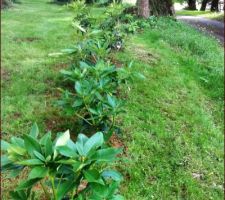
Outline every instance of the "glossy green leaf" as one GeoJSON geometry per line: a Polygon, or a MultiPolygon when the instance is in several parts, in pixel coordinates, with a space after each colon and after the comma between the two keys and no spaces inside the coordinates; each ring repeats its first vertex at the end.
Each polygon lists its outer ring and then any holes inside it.
{"type": "Polygon", "coordinates": [[[24,140],[20,138],[14,137],[11,138],[11,143],[15,145],[20,147],[24,147],[24,140]]]}
{"type": "Polygon", "coordinates": [[[86,156],[92,149],[95,149],[99,147],[104,143],[104,139],[103,134],[102,132],[99,132],[95,133],[92,137],[91,136],[85,144],[84,147],[84,152],[86,156]]]}
{"type": "Polygon", "coordinates": [[[29,134],[31,136],[34,138],[38,138],[37,137],[39,133],[39,130],[37,125],[38,124],[34,123],[29,134]]]}
{"type": "Polygon", "coordinates": [[[104,185],[104,181],[103,181],[99,172],[97,171],[99,170],[93,169],[85,171],[84,172],[84,176],[86,180],[90,183],[98,183],[102,185],[104,185]]]}
{"type": "Polygon", "coordinates": [[[43,166],[38,166],[34,168],[33,168],[29,174],[28,178],[30,179],[43,178],[47,176],[48,174],[48,168],[47,168],[43,166]]]}
{"type": "Polygon", "coordinates": [[[73,181],[72,180],[68,180],[66,181],[59,184],[61,185],[58,185],[57,190],[57,195],[56,193],[57,199],[61,200],[64,196],[65,197],[66,194],[73,189],[74,185],[73,181]]]}
{"type": "Polygon", "coordinates": [[[9,164],[13,163],[12,162],[7,156],[8,155],[4,155],[2,156],[1,157],[1,168],[8,165],[9,164]]]}
{"type": "Polygon", "coordinates": [[[125,200],[124,197],[118,194],[116,195],[115,195],[110,199],[113,200],[125,200]]]}
{"type": "Polygon", "coordinates": [[[77,155],[75,151],[71,149],[67,146],[61,146],[57,147],[57,149],[58,151],[61,155],[72,158],[73,157],[77,157],[77,155]]]}
{"type": "Polygon", "coordinates": [[[55,159],[57,157],[58,153],[56,149],[60,146],[65,146],[70,139],[70,134],[68,129],[66,132],[60,134],[56,140],[55,146],[53,159],[55,159]]]}
{"type": "Polygon", "coordinates": [[[17,164],[27,166],[25,165],[29,166],[38,165],[43,165],[44,163],[38,159],[28,159],[30,160],[25,160],[17,162],[16,161],[17,164]]]}
{"type": "Polygon", "coordinates": [[[115,181],[122,181],[123,179],[122,175],[118,172],[114,170],[104,170],[101,175],[104,179],[111,179],[115,181]]]}
{"type": "Polygon", "coordinates": [[[96,152],[96,153],[90,158],[99,162],[107,162],[114,161],[116,159],[116,155],[117,155],[122,152],[122,149],[108,148],[106,149],[101,149],[96,152]]]}
{"type": "Polygon", "coordinates": [[[110,106],[114,108],[115,106],[116,108],[116,99],[113,97],[109,95],[107,95],[108,102],[110,106]]]}
{"type": "Polygon", "coordinates": [[[77,139],[76,146],[77,150],[79,154],[84,156],[85,155],[84,148],[85,143],[88,141],[88,137],[83,134],[79,134],[77,139]]]}
{"type": "Polygon", "coordinates": [[[67,70],[60,70],[60,74],[61,73],[64,75],[70,75],[68,76],[72,75],[72,72],[67,70]]]}
{"type": "Polygon", "coordinates": [[[29,135],[25,135],[23,136],[24,138],[25,146],[28,152],[31,156],[34,156],[33,150],[34,152],[34,150],[38,152],[41,152],[41,148],[40,145],[36,139],[29,135]]]}
{"type": "Polygon", "coordinates": [[[82,99],[78,99],[78,97],[74,102],[72,106],[72,107],[77,108],[75,107],[79,107],[83,104],[83,100],[82,99]]]}
{"type": "Polygon", "coordinates": [[[117,192],[119,184],[118,182],[111,182],[108,187],[108,196],[113,197],[116,192],[117,192]]]}
{"type": "Polygon", "coordinates": [[[89,108],[89,110],[92,114],[97,115],[98,115],[98,113],[95,109],[91,108],[89,108]]]}
{"type": "Polygon", "coordinates": [[[91,67],[86,63],[81,61],[79,62],[81,70],[82,69],[86,69],[91,67]]]}
{"type": "Polygon", "coordinates": [[[11,144],[8,149],[8,153],[10,154],[15,153],[13,154],[17,154],[21,156],[22,156],[26,154],[26,149],[18,146],[16,145],[11,144]]]}
{"type": "Polygon", "coordinates": [[[107,185],[103,185],[95,183],[92,183],[91,185],[92,191],[93,189],[93,194],[92,194],[90,199],[94,199],[98,200],[103,199],[109,199],[107,198],[108,194],[109,190],[108,192],[108,187],[107,185]]]}
{"type": "Polygon", "coordinates": [[[7,151],[10,145],[9,143],[3,140],[1,140],[1,150],[3,151],[7,151]]]}
{"type": "Polygon", "coordinates": [[[57,139],[56,142],[55,147],[62,146],[66,145],[67,143],[70,139],[70,134],[68,129],[67,131],[61,134],[60,135],[57,139]]]}
{"type": "Polygon", "coordinates": [[[75,89],[78,94],[81,94],[82,93],[82,89],[81,85],[79,81],[77,81],[75,85],[75,89]]]}
{"type": "Polygon", "coordinates": [[[41,145],[45,145],[47,140],[49,139],[47,138],[51,138],[51,132],[46,133],[42,138],[41,138],[39,142],[41,145]]]}
{"type": "Polygon", "coordinates": [[[87,165],[79,161],[78,161],[72,165],[73,169],[73,171],[77,172],[78,171],[87,165]]]}
{"type": "Polygon", "coordinates": [[[45,161],[48,162],[50,161],[52,157],[50,156],[51,155],[47,156],[45,161]]]}
{"type": "Polygon", "coordinates": [[[76,49],[70,49],[66,48],[68,49],[62,49],[61,51],[62,53],[71,54],[76,52],[76,49]]]}
{"type": "Polygon", "coordinates": [[[45,154],[46,157],[51,156],[53,153],[53,144],[51,140],[51,135],[49,135],[46,139],[44,148],[45,154]]]}
{"type": "Polygon", "coordinates": [[[69,159],[65,160],[64,159],[62,160],[56,161],[56,163],[65,164],[72,165],[77,163],[79,161],[77,161],[73,159],[69,159]]]}
{"type": "Polygon", "coordinates": [[[77,28],[81,31],[85,33],[86,33],[86,30],[82,27],[80,26],[78,22],[73,22],[73,26],[77,28]]]}
{"type": "Polygon", "coordinates": [[[33,152],[35,157],[44,162],[45,161],[45,157],[43,155],[36,151],[33,152]]]}
{"type": "Polygon", "coordinates": [[[75,152],[77,153],[77,150],[76,145],[71,139],[67,142],[67,146],[75,152]]]}

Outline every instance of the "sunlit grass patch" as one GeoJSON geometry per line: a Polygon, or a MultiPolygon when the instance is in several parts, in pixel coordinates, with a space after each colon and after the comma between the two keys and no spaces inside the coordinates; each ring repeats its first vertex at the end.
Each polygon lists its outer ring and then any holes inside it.
{"type": "Polygon", "coordinates": [[[183,10],[179,10],[181,11],[176,11],[176,15],[191,16],[204,17],[206,18],[215,20],[223,22],[224,20],[224,13],[218,12],[220,13],[208,11],[199,11],[183,10]]]}

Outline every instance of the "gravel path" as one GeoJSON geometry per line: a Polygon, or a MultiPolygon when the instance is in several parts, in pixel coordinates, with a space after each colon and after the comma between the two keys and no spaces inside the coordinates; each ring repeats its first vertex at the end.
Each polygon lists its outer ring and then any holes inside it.
{"type": "Polygon", "coordinates": [[[177,19],[185,22],[199,29],[200,30],[210,34],[211,35],[215,37],[219,40],[222,45],[224,45],[224,23],[214,20],[207,19],[202,17],[188,16],[177,16],[177,19]]]}

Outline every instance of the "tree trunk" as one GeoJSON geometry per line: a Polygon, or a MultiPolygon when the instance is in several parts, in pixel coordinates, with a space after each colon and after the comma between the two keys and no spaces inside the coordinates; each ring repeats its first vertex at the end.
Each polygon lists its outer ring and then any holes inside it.
{"type": "Polygon", "coordinates": [[[150,14],[149,4],[149,0],[138,0],[138,15],[144,18],[148,18],[150,14]]]}
{"type": "Polygon", "coordinates": [[[214,12],[219,12],[219,6],[218,8],[219,0],[212,0],[211,7],[211,11],[214,12]]]}
{"type": "Polygon", "coordinates": [[[191,10],[197,10],[196,7],[196,0],[188,0],[188,9],[191,10]]]}
{"type": "Polygon", "coordinates": [[[1,9],[2,9],[12,6],[12,1],[10,0],[1,0],[1,9]]]}
{"type": "Polygon", "coordinates": [[[173,4],[173,0],[149,0],[150,10],[151,15],[160,16],[166,16],[170,15],[170,16],[174,15],[175,11],[174,10],[173,4]]]}
{"type": "Polygon", "coordinates": [[[203,0],[201,6],[200,10],[203,11],[207,10],[206,9],[207,4],[209,0],[203,0]]]}

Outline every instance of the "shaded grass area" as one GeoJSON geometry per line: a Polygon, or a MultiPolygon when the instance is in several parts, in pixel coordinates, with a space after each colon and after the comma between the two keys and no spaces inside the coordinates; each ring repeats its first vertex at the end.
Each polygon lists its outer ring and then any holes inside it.
{"type": "Polygon", "coordinates": [[[165,19],[161,19],[157,24],[156,28],[146,31],[130,40],[125,51],[117,54],[117,59],[124,62],[133,57],[136,70],[143,72],[146,77],[146,81],[137,81],[127,96],[127,113],[121,117],[123,121],[123,128],[126,133],[124,137],[128,148],[128,161],[124,168],[124,172],[128,171],[126,184],[124,184],[123,192],[127,199],[145,200],[154,199],[222,199],[223,195],[223,76],[223,51],[214,40],[205,37],[196,31],[181,23],[165,19]]]}
{"type": "Polygon", "coordinates": [[[211,15],[206,18],[208,18],[219,21],[224,23],[224,13],[216,15],[211,15]]]}
{"type": "Polygon", "coordinates": [[[224,13],[220,13],[207,11],[199,11],[183,10],[179,10],[181,11],[176,11],[176,15],[191,16],[205,17],[206,18],[219,21],[224,22],[224,13]]]}
{"type": "Polygon", "coordinates": [[[59,70],[64,67],[67,67],[68,59],[56,58],[48,57],[48,54],[70,46],[73,36],[73,31],[71,25],[73,14],[64,7],[55,5],[42,0],[30,1],[23,0],[20,4],[15,4],[13,8],[2,11],[2,80],[1,84],[2,88],[2,132],[6,134],[20,134],[27,133],[33,122],[35,121],[40,125],[42,129],[47,128],[42,122],[51,116],[50,122],[54,124],[52,116],[56,110],[52,108],[53,99],[55,98],[57,84],[56,81],[59,75],[59,70]]]}
{"type": "Polygon", "coordinates": [[[187,10],[180,10],[175,12],[177,13],[175,14],[179,15],[192,16],[196,16],[208,14],[213,13],[209,11],[199,11],[195,10],[197,11],[187,10]]]}
{"type": "MultiPolygon", "coordinates": [[[[55,52],[72,45],[71,42],[75,40],[74,31],[71,26],[71,22],[73,18],[73,13],[69,12],[67,8],[53,4],[49,4],[49,1],[39,0],[32,1],[26,0],[22,0],[20,4],[16,4],[11,8],[2,11],[2,24],[1,45],[2,49],[1,70],[1,94],[2,99],[1,103],[2,137],[6,140],[16,135],[28,134],[33,122],[37,122],[43,135],[45,131],[53,129],[62,130],[68,127],[69,120],[61,114],[54,104],[58,95],[57,87],[59,84],[60,77],[59,70],[68,67],[70,62],[69,58],[55,58],[47,56],[50,53],[55,52]]],[[[19,179],[3,179],[3,188],[2,186],[3,199],[9,199],[8,192],[14,189],[19,179]]],[[[25,173],[20,178],[26,178],[25,173]]]]}
{"type": "MultiPolygon", "coordinates": [[[[2,61],[1,65],[2,113],[2,131],[2,136],[5,140],[9,140],[13,136],[21,136],[28,133],[33,123],[37,122],[42,134],[46,133],[48,130],[52,130],[53,135],[60,131],[70,129],[74,135],[78,133],[75,126],[74,120],[66,116],[55,106],[56,102],[59,98],[60,94],[58,87],[64,84],[62,76],[59,71],[64,68],[68,68],[72,64],[73,57],[49,57],[48,54],[58,52],[62,49],[75,46],[77,40],[76,33],[72,26],[72,22],[74,15],[73,11],[69,9],[65,6],[61,6],[44,0],[37,0],[33,1],[27,0],[22,0],[20,5],[15,4],[12,8],[2,11],[2,61]]],[[[2,177],[2,181],[3,185],[2,190],[3,195],[2,199],[10,199],[8,192],[15,189],[19,181],[26,179],[27,171],[18,178],[14,179],[6,179],[7,174],[2,177]]],[[[45,199],[42,195],[39,184],[33,189],[37,190],[37,199],[45,199]]],[[[101,13],[102,9],[94,8],[94,12],[92,9],[90,11],[97,15],[101,13]]]]}
{"type": "MultiPolygon", "coordinates": [[[[121,116],[124,143],[128,148],[127,161],[118,167],[124,172],[125,179],[122,190],[125,197],[130,200],[169,199],[222,199],[223,195],[222,185],[223,179],[223,51],[213,39],[206,37],[189,27],[169,19],[163,19],[158,22],[156,27],[130,38],[124,51],[116,55],[117,60],[126,63],[134,58],[134,70],[138,70],[145,74],[146,81],[136,81],[128,93],[128,88],[123,88],[127,102],[126,108],[127,113],[121,116]]],[[[21,4],[2,13],[2,123],[3,136],[8,139],[13,135],[19,135],[27,133],[32,123],[36,121],[42,130],[53,129],[65,130],[72,124],[53,105],[58,95],[56,88],[59,84],[59,70],[68,66],[70,62],[69,58],[57,58],[47,57],[48,53],[56,52],[63,48],[72,47],[71,41],[77,40],[71,25],[73,13],[63,7],[48,3],[43,0],[37,0],[33,1],[23,0],[21,4]]],[[[16,181],[5,182],[3,192],[14,188],[16,181]]]]}

